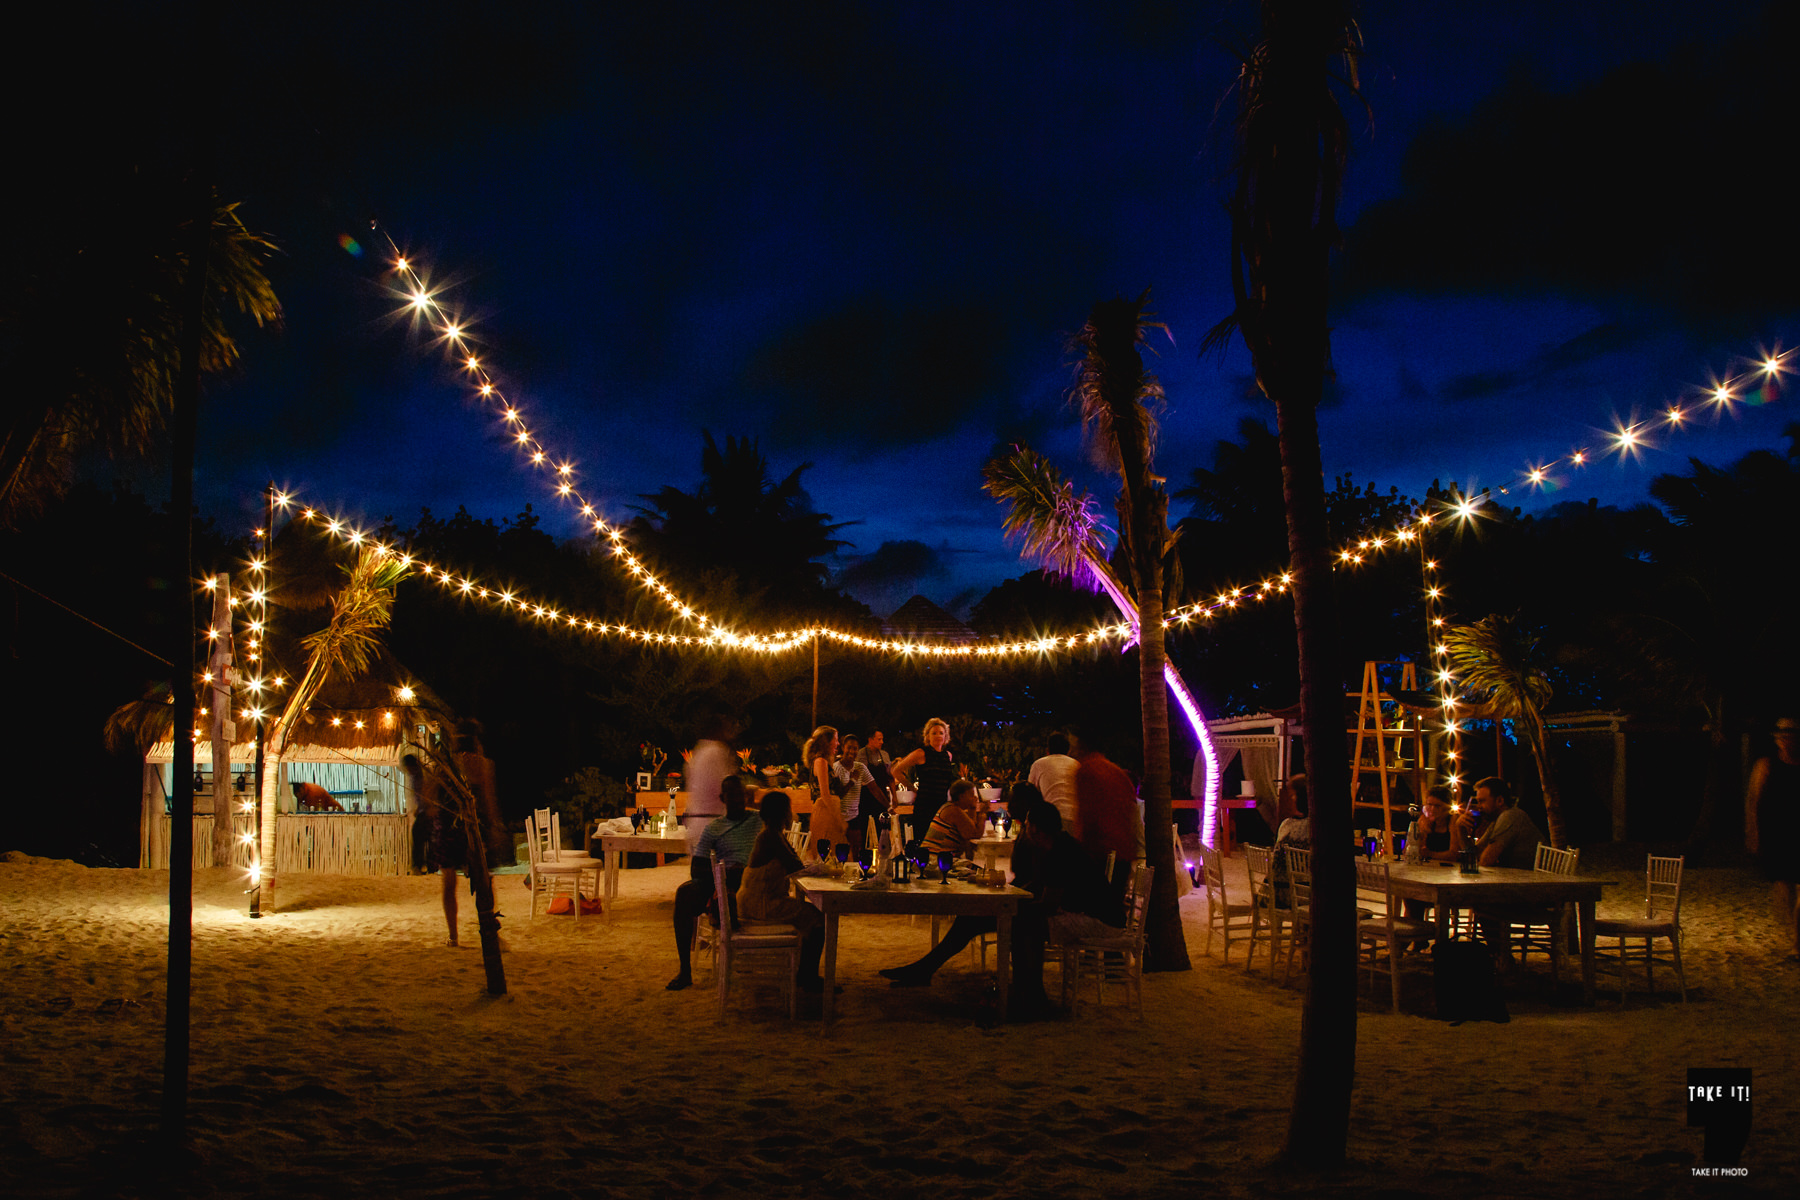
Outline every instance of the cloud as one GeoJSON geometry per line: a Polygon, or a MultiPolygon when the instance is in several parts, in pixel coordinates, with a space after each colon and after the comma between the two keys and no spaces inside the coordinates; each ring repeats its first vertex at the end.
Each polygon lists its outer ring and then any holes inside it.
{"type": "Polygon", "coordinates": [[[1460,121],[1425,130],[1407,150],[1401,195],[1367,208],[1348,232],[1339,271],[1339,296],[1347,300],[1391,291],[1556,294],[1647,300],[1700,327],[1741,314],[1792,309],[1791,280],[1800,255],[1791,234],[1791,189],[1757,167],[1789,140],[1787,122],[1800,96],[1786,54],[1800,32],[1800,9],[1770,4],[1746,35],[1710,49],[1683,49],[1669,62],[1627,64],[1574,91],[1554,92],[1517,77],[1460,121]]]}
{"type": "Polygon", "coordinates": [[[860,297],[787,328],[756,351],[743,369],[740,382],[765,407],[780,411],[797,446],[814,446],[841,438],[856,446],[875,439],[913,445],[942,436],[992,404],[1006,382],[1004,322],[998,311],[983,305],[898,305],[879,294],[860,297]]]}
{"type": "Polygon", "coordinates": [[[868,555],[851,557],[834,579],[837,586],[853,592],[885,590],[901,587],[916,589],[922,580],[947,578],[950,572],[944,556],[924,543],[916,540],[884,541],[877,550],[868,555]]]}
{"type": "Polygon", "coordinates": [[[1539,353],[1522,369],[1480,371],[1451,376],[1439,388],[1439,398],[1454,402],[1478,400],[1542,383],[1561,373],[1629,348],[1643,340],[1646,330],[1606,321],[1539,353]]]}

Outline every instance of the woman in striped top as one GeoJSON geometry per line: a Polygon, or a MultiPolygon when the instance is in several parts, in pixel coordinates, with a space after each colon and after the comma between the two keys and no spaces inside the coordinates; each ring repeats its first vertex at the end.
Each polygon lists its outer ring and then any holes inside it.
{"type": "Polygon", "coordinates": [[[978,793],[971,781],[959,779],[950,785],[948,802],[941,806],[933,818],[923,843],[923,848],[930,854],[949,852],[959,858],[973,858],[973,841],[983,833],[983,823],[979,814],[978,793]]]}

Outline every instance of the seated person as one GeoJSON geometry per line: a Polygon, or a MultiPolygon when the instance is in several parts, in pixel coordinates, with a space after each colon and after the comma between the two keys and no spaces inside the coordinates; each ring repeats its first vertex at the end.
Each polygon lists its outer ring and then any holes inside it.
{"type": "Polygon", "coordinates": [[[1275,843],[1277,847],[1290,844],[1300,848],[1310,848],[1311,836],[1307,780],[1305,774],[1296,774],[1283,785],[1280,794],[1280,811],[1283,817],[1279,824],[1275,843]]]}
{"type": "MultiPolygon", "coordinates": [[[[1062,830],[1061,815],[1050,803],[1032,804],[1019,843],[1031,848],[1032,875],[1016,874],[1015,883],[1033,893],[1033,900],[1021,903],[1018,915],[1013,919],[1011,942],[1013,970],[1012,1018],[1027,1018],[1047,1013],[1051,1006],[1043,987],[1042,972],[1045,944],[1053,936],[1070,940],[1105,930],[1116,931],[1125,925],[1125,909],[1102,872],[1073,837],[1062,830]]],[[[917,962],[879,972],[899,987],[927,986],[937,970],[967,946],[977,935],[996,930],[996,918],[959,916],[939,944],[917,962]]]]}
{"type": "MultiPolygon", "coordinates": [[[[1426,862],[1455,862],[1460,858],[1464,845],[1460,826],[1451,814],[1452,792],[1447,784],[1437,784],[1428,789],[1423,802],[1421,815],[1408,837],[1416,840],[1420,859],[1426,862]]],[[[1409,920],[1428,920],[1431,914],[1431,904],[1426,901],[1408,899],[1403,902],[1403,913],[1409,920]]],[[[1423,944],[1415,944],[1415,948],[1424,949],[1423,944]]],[[[1409,841],[1408,850],[1413,849],[1413,843],[1409,841]]]]}
{"type": "MultiPolygon", "coordinates": [[[[1468,838],[1485,820],[1486,827],[1472,844],[1481,866],[1533,869],[1536,861],[1536,851],[1542,837],[1534,822],[1519,808],[1507,781],[1491,776],[1476,783],[1473,810],[1464,813],[1458,824],[1462,836],[1468,838]]],[[[1493,905],[1475,911],[1477,928],[1504,971],[1510,972],[1517,966],[1511,952],[1511,923],[1537,917],[1542,911],[1538,905],[1493,905]]]]}
{"type": "Polygon", "coordinates": [[[736,888],[763,825],[761,815],[747,810],[747,797],[742,778],[729,774],[720,783],[719,794],[726,808],[725,814],[709,823],[698,838],[690,865],[690,879],[676,890],[674,905],[674,932],[679,961],[678,974],[665,987],[674,992],[691,986],[691,951],[695,922],[713,905],[715,888],[711,857],[715,850],[727,865],[727,888],[736,888]]]}
{"type": "Polygon", "coordinates": [[[1418,849],[1422,861],[1453,862],[1458,860],[1464,847],[1461,825],[1454,819],[1451,811],[1452,793],[1449,785],[1439,784],[1428,789],[1422,807],[1422,812],[1417,824],[1418,849]]]}
{"type": "Polygon", "coordinates": [[[741,921],[779,923],[794,926],[802,935],[798,982],[801,991],[821,993],[824,985],[818,970],[824,940],[823,917],[817,908],[791,895],[790,879],[808,871],[784,835],[791,818],[791,799],[785,792],[773,791],[763,794],[761,811],[762,827],[755,840],[737,892],[737,911],[741,921]]]}
{"type": "Polygon", "coordinates": [[[1029,883],[1019,881],[1032,879],[1034,871],[1032,848],[1024,837],[1025,825],[1039,805],[1052,803],[1039,787],[1029,782],[1021,782],[1013,785],[1007,796],[1007,813],[1018,831],[1010,847],[1010,864],[1016,886],[1029,888],[1029,883]]]}
{"type": "Polygon", "coordinates": [[[979,797],[974,785],[968,779],[957,779],[950,785],[948,802],[941,806],[931,823],[921,847],[929,858],[945,851],[959,858],[973,857],[973,841],[985,832],[979,813],[979,797]]]}

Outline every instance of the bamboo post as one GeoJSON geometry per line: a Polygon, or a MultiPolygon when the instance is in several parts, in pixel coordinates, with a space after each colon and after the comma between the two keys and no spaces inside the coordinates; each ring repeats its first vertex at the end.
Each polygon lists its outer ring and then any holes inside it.
{"type": "Polygon", "coordinates": [[[814,629],[812,638],[813,648],[812,695],[810,728],[814,729],[818,728],[818,697],[819,675],[819,631],[814,629]]]}
{"type": "Polygon", "coordinates": [[[232,858],[234,792],[231,786],[230,755],[236,727],[229,715],[233,662],[229,597],[230,574],[222,572],[215,577],[210,629],[217,636],[213,638],[209,666],[211,676],[209,734],[211,749],[213,810],[212,863],[216,868],[230,865],[232,858]]]}

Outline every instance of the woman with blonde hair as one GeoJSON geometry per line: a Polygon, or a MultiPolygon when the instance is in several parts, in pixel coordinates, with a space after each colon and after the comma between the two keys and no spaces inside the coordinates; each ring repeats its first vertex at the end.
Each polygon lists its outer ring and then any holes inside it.
{"type": "Polygon", "coordinates": [[[913,841],[923,842],[928,833],[931,821],[949,800],[949,786],[959,775],[953,756],[946,748],[950,735],[948,722],[934,717],[927,721],[922,731],[923,745],[894,764],[893,773],[902,785],[915,789],[913,816],[913,841]]]}
{"type": "Polygon", "coordinates": [[[823,725],[814,730],[803,751],[803,758],[807,763],[814,796],[808,843],[814,850],[818,841],[827,840],[833,845],[849,843],[849,833],[843,808],[844,786],[840,785],[832,769],[837,757],[838,732],[834,727],[823,725]]]}

